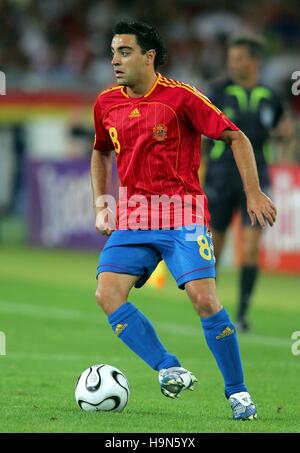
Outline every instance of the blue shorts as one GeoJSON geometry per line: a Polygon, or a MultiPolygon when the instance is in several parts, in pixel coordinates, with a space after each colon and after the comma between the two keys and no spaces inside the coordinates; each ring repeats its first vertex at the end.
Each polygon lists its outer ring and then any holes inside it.
{"type": "Polygon", "coordinates": [[[97,269],[97,277],[102,272],[112,272],[140,276],[135,285],[136,288],[143,286],[160,261],[163,259],[174,278],[179,288],[183,289],[186,282],[193,280],[207,278],[215,278],[215,260],[213,249],[211,234],[205,227],[198,225],[193,225],[186,227],[182,227],[169,230],[118,230],[114,231],[107,241],[100,255],[99,262],[97,269]]]}

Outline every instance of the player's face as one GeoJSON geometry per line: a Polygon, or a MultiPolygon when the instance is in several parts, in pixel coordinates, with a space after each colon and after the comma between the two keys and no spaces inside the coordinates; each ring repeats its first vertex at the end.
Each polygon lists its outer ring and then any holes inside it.
{"type": "Polygon", "coordinates": [[[258,70],[259,64],[259,59],[251,56],[247,47],[245,46],[235,46],[230,48],[229,47],[227,61],[229,73],[233,79],[247,79],[249,75],[258,70]]]}
{"type": "Polygon", "coordinates": [[[138,83],[143,77],[143,73],[148,65],[147,60],[148,62],[147,51],[144,55],[139,45],[137,44],[135,35],[127,34],[118,34],[113,37],[111,46],[112,56],[112,63],[118,84],[130,87],[138,83]]]}

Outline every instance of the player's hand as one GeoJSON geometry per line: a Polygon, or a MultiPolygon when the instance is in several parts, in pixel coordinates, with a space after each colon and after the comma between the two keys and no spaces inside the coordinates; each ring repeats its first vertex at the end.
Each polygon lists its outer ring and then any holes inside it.
{"type": "Polygon", "coordinates": [[[115,222],[115,217],[112,211],[109,207],[104,207],[106,208],[101,207],[103,208],[96,208],[96,217],[95,226],[96,230],[100,232],[102,234],[108,236],[110,236],[115,229],[116,221],[115,222]]]}
{"type": "Polygon", "coordinates": [[[267,227],[267,221],[271,227],[276,222],[277,211],[275,205],[269,197],[261,191],[259,191],[254,194],[247,194],[247,210],[251,220],[251,226],[256,226],[257,221],[264,230],[267,227]]]}

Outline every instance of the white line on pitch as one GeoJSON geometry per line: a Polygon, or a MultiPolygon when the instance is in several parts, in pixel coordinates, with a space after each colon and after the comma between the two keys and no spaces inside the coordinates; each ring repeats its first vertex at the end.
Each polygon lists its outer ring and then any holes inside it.
{"type": "MultiPolygon", "coordinates": [[[[24,303],[9,302],[0,300],[0,312],[6,313],[10,313],[16,316],[25,316],[33,318],[48,319],[64,321],[87,323],[95,325],[106,325],[107,321],[102,312],[99,309],[99,317],[93,313],[89,314],[85,311],[40,305],[24,303]]],[[[290,348],[290,339],[275,337],[271,336],[257,335],[254,333],[241,335],[239,336],[239,340],[242,345],[243,343],[282,348],[290,348]]],[[[196,338],[204,334],[199,326],[199,328],[185,324],[154,321],[155,325],[163,332],[179,335],[192,337],[196,338]]]]}

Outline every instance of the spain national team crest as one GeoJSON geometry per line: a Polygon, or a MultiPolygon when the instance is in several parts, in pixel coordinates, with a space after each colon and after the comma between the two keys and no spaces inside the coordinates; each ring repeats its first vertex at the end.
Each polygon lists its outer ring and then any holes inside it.
{"type": "Polygon", "coordinates": [[[153,127],[153,138],[157,140],[158,141],[164,141],[167,137],[167,127],[163,124],[158,124],[153,127]]]}

